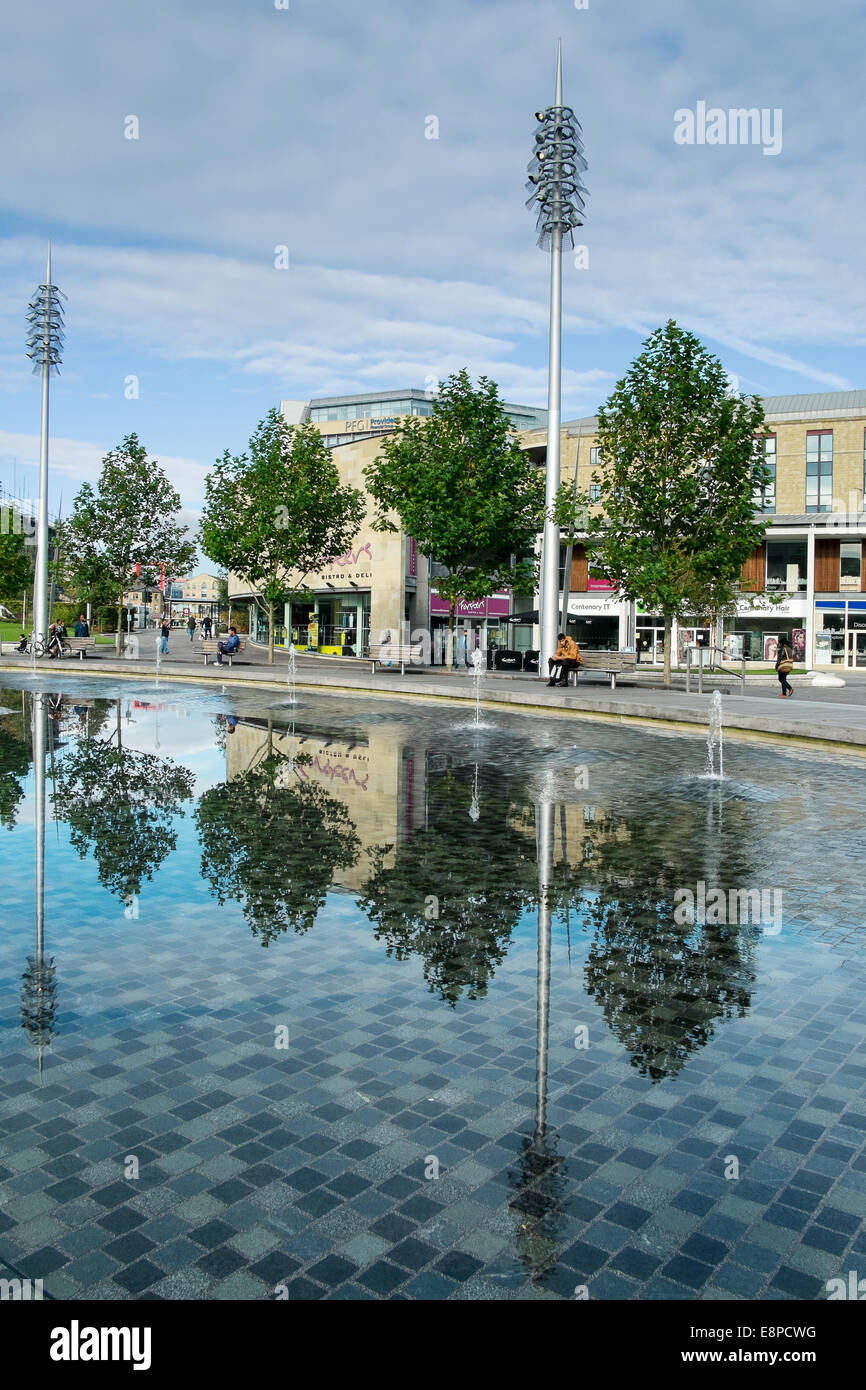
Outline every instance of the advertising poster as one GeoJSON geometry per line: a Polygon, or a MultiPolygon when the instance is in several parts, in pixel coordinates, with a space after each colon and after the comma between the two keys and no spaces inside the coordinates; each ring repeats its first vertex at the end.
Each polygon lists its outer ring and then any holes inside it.
{"type": "Polygon", "coordinates": [[[799,628],[792,629],[792,655],[794,662],[799,663],[805,662],[806,637],[806,633],[805,629],[799,628]]]}

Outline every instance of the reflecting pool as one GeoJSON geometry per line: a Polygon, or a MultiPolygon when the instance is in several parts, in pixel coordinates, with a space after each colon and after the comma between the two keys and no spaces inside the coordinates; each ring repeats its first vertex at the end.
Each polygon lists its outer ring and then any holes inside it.
{"type": "Polygon", "coordinates": [[[827,1298],[827,1281],[866,1265],[866,989],[862,829],[866,816],[866,764],[840,756],[726,739],[723,779],[706,777],[706,736],[487,711],[478,728],[448,705],[248,691],[88,678],[8,677],[0,690],[0,856],[0,1277],[40,1278],[52,1298],[531,1299],[827,1298]]]}

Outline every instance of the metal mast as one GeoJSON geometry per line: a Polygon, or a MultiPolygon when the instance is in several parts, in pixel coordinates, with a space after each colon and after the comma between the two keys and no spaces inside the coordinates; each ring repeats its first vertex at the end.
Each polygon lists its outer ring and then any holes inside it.
{"type": "Polygon", "coordinates": [[[526,205],[537,210],[538,245],[551,251],[548,423],[546,461],[546,509],[543,538],[539,613],[541,632],[539,675],[547,680],[547,660],[555,651],[559,617],[559,561],[560,533],[553,515],[560,483],[562,259],[563,242],[573,248],[573,229],[582,225],[585,190],[579,176],[587,167],[583,152],[581,128],[571,108],[562,105],[562,50],[558,41],[555,99],[553,106],[535,113],[541,129],[535,135],[536,149],[528,167],[530,196],[526,205]]]}
{"type": "Polygon", "coordinates": [[[35,571],[33,615],[34,646],[37,651],[47,641],[48,623],[48,444],[50,376],[59,371],[64,336],[63,327],[62,293],[51,281],[51,247],[48,243],[45,283],[39,286],[28,308],[27,356],[34,362],[33,372],[41,371],[42,380],[40,460],[40,478],[37,505],[37,549],[35,571]]]}

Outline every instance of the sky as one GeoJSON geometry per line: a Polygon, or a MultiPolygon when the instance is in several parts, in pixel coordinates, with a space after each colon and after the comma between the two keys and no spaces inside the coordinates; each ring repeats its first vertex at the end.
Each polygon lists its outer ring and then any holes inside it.
{"type": "Polygon", "coordinates": [[[746,393],[786,394],[866,387],[866,194],[862,65],[866,23],[862,0],[734,0],[715,6],[679,0],[260,0],[79,0],[7,7],[0,80],[0,485],[27,498],[36,496],[40,397],[24,348],[26,304],[44,275],[46,242],[52,239],[54,280],[67,296],[65,362],[52,390],[51,509],[67,513],[82,481],[96,479],[103,454],[133,430],[176,483],[190,525],[200,511],[205,473],[226,448],[240,453],[259,420],[280,400],[418,386],[464,367],[493,378],[509,401],[546,406],[549,255],[538,249],[524,185],[539,109],[552,102],[557,38],[563,42],[564,96],[581,123],[588,166],[586,224],[576,235],[586,251],[563,262],[563,418],[594,414],[654,328],[671,317],[701,336],[746,393]],[[779,143],[681,143],[674,135],[698,106],[765,110],[779,143]]]}

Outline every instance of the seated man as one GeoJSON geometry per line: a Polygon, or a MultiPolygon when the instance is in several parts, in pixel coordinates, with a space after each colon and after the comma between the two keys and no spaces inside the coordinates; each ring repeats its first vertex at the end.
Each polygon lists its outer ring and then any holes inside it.
{"type": "Polygon", "coordinates": [[[240,646],[240,638],[238,637],[236,628],[233,625],[229,630],[229,636],[224,642],[222,641],[217,644],[218,653],[215,664],[222,664],[223,655],[231,655],[237,652],[240,646]]]}
{"type": "Polygon", "coordinates": [[[578,670],[583,661],[580,656],[578,644],[572,639],[559,632],[556,653],[548,660],[549,676],[548,686],[568,685],[568,678],[570,670],[578,670]],[[559,668],[559,678],[557,681],[555,673],[559,668]]]}

